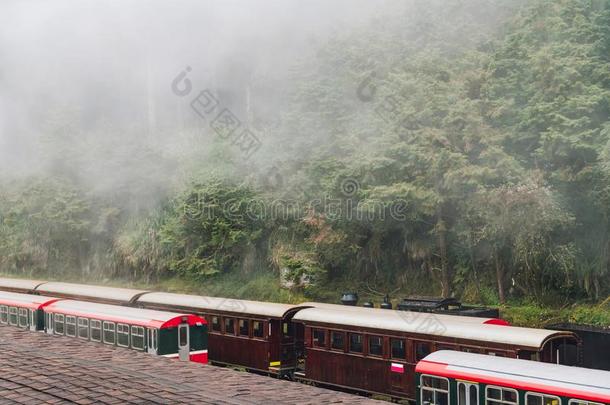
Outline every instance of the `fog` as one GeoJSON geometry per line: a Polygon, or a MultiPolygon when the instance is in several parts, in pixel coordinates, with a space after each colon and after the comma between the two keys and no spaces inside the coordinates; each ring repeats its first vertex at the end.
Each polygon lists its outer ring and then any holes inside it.
{"type": "Polygon", "coordinates": [[[174,160],[195,141],[203,150],[208,146],[201,122],[190,109],[189,102],[171,92],[171,81],[188,66],[191,70],[189,77],[196,90],[208,88],[224,94],[224,102],[234,109],[236,115],[244,115],[243,107],[251,95],[247,86],[258,89],[260,96],[255,99],[257,114],[272,116],[281,82],[295,63],[311,56],[316,47],[334,35],[368,24],[375,15],[401,6],[400,2],[339,0],[291,1],[280,0],[248,1],[58,1],[3,1],[0,5],[0,173],[5,177],[25,176],[57,170],[70,171],[77,179],[95,184],[102,183],[109,176],[129,176],[138,169],[140,162],[125,163],[133,154],[133,149],[151,148],[174,160]]]}

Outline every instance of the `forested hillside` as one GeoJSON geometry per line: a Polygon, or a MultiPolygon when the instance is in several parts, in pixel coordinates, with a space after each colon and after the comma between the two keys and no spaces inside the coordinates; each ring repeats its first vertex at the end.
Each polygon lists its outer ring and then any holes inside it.
{"type": "Polygon", "coordinates": [[[610,2],[603,0],[540,0],[521,2],[480,0],[416,2],[402,12],[378,16],[364,27],[334,32],[281,77],[259,78],[252,88],[247,120],[264,145],[250,160],[223,137],[209,136],[203,148],[195,126],[176,130],[182,146],[169,151],[166,144],[145,139],[127,145],[125,132],[110,125],[83,131],[77,111],[56,111],[46,117],[41,147],[49,158],[43,171],[25,176],[5,173],[0,181],[0,271],[18,276],[167,283],[256,298],[290,300],[297,296],[334,300],[346,289],[383,294],[455,295],[467,301],[497,304],[516,299],[561,305],[579,301],[603,301],[610,293],[610,2]],[[92,156],[109,156],[97,170],[110,173],[105,181],[89,181],[83,164],[92,156]],[[266,86],[274,89],[271,114],[256,108],[266,86]],[[122,154],[111,153],[116,142],[123,143],[122,154]],[[123,176],[124,167],[136,168],[123,176]]]}

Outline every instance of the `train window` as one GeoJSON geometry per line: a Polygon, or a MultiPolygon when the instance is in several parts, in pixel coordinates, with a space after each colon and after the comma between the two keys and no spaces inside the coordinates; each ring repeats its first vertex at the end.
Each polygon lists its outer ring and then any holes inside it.
{"type": "Polygon", "coordinates": [[[216,316],[212,316],[211,318],[212,330],[217,332],[221,332],[221,328],[220,317],[216,316]]]}
{"type": "Polygon", "coordinates": [[[104,343],[113,345],[115,342],[115,324],[111,322],[108,322],[104,321],[103,324],[103,337],[104,343]]]}
{"type": "Polygon", "coordinates": [[[369,355],[376,356],[382,356],[383,354],[383,338],[378,336],[369,336],[368,340],[369,342],[369,355]]]}
{"type": "Polygon", "coordinates": [[[479,349],[472,347],[462,346],[461,349],[462,352],[474,353],[478,353],[480,352],[479,349]]]}
{"type": "Polygon", "coordinates": [[[224,318],[225,333],[228,334],[235,335],[235,320],[232,318],[224,318]]]}
{"type": "Polygon", "coordinates": [[[9,323],[8,322],[8,307],[4,305],[0,306],[0,323],[5,324],[9,323]]]}
{"type": "Polygon", "coordinates": [[[578,400],[570,399],[568,405],[604,405],[601,403],[593,402],[581,400],[578,400]]]}
{"type": "Polygon", "coordinates": [[[132,347],[136,349],[143,350],[144,348],[144,328],[139,326],[131,326],[131,341],[132,347]]]}
{"type": "Polygon", "coordinates": [[[494,386],[486,386],[486,405],[513,405],[518,404],[518,394],[516,390],[494,386]]]}
{"type": "Polygon", "coordinates": [[[560,405],[561,401],[559,397],[549,395],[545,395],[537,393],[527,392],[525,398],[525,405],[560,405]]]}
{"type": "Polygon", "coordinates": [[[80,318],[79,316],[78,321],[78,337],[84,339],[88,339],[89,337],[89,320],[86,318],[80,318]]]}
{"type": "Polygon", "coordinates": [[[64,333],[64,315],[62,314],[55,314],[54,317],[54,324],[55,328],[54,329],[56,334],[63,335],[64,333]]]}
{"type": "Polygon", "coordinates": [[[90,322],[90,330],[91,340],[94,341],[100,342],[101,340],[101,321],[92,319],[90,322]]]}
{"type": "Polygon", "coordinates": [[[324,330],[318,329],[314,329],[313,332],[313,346],[318,347],[326,347],[326,331],[324,330]]]}
{"type": "Polygon", "coordinates": [[[431,405],[449,405],[449,382],[446,378],[434,377],[435,376],[421,375],[421,403],[428,403],[431,405]]]}
{"type": "Polygon", "coordinates": [[[343,332],[333,331],[331,333],[331,348],[333,349],[340,350],[344,350],[345,344],[345,335],[343,332]]]}
{"type": "Polygon", "coordinates": [[[9,324],[15,326],[19,325],[18,324],[18,309],[15,307],[10,307],[9,310],[9,324]]]}
{"type": "Polygon", "coordinates": [[[349,344],[349,351],[355,353],[362,353],[363,351],[363,336],[360,334],[356,334],[350,333],[349,336],[350,337],[349,344]]]}
{"type": "Polygon", "coordinates": [[[249,336],[249,321],[244,319],[240,319],[238,323],[239,327],[239,334],[242,336],[249,336]]]}
{"type": "Polygon", "coordinates": [[[405,357],[406,352],[405,347],[405,341],[402,339],[398,339],[392,338],[391,341],[391,357],[397,359],[404,359],[405,357]]]}
{"type": "Polygon", "coordinates": [[[415,345],[415,357],[416,361],[418,361],[422,359],[431,353],[430,345],[429,343],[421,342],[416,342],[415,345]]]}
{"type": "Polygon", "coordinates": [[[256,337],[262,338],[264,335],[264,323],[261,321],[253,321],[253,336],[256,337]]]}
{"type": "Polygon", "coordinates": [[[129,333],[130,327],[126,324],[119,323],[116,325],[117,337],[117,344],[118,346],[127,347],[129,346],[129,333]]]}
{"type": "Polygon", "coordinates": [[[28,326],[28,310],[25,308],[19,308],[19,326],[24,327],[28,326]]]}
{"type": "Polygon", "coordinates": [[[283,322],[282,325],[283,335],[286,336],[292,336],[293,332],[292,333],[293,329],[292,323],[288,322],[283,322]]]}
{"type": "Polygon", "coordinates": [[[76,337],[76,317],[74,316],[66,316],[66,336],[76,337]]]}

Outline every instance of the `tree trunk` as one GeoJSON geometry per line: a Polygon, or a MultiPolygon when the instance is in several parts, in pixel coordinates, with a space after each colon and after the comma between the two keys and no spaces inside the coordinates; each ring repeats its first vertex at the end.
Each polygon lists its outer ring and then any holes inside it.
{"type": "Polygon", "coordinates": [[[445,224],[440,215],[439,214],[437,225],[438,242],[439,246],[440,255],[442,292],[442,296],[445,298],[449,297],[451,293],[451,276],[450,272],[448,259],[447,254],[447,250],[446,231],[445,224]]]}
{"type": "Polygon", "coordinates": [[[504,284],[505,274],[503,265],[500,259],[499,254],[496,250],[495,255],[496,278],[497,279],[498,293],[499,300],[501,304],[505,304],[505,288],[504,284]]]}

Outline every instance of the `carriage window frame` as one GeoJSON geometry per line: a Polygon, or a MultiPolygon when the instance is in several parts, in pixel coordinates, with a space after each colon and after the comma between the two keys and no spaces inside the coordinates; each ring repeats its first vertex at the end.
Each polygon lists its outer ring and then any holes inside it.
{"type": "Polygon", "coordinates": [[[451,395],[451,386],[448,378],[427,374],[422,374],[419,379],[420,391],[420,400],[422,404],[424,401],[424,392],[432,392],[435,400],[437,399],[435,395],[439,393],[446,394],[447,396],[448,403],[450,403],[451,395]],[[433,387],[429,387],[424,385],[424,378],[429,378],[443,381],[447,384],[447,389],[433,387]]]}
{"type": "Polygon", "coordinates": [[[103,333],[102,332],[103,343],[110,345],[115,345],[116,339],[116,326],[115,322],[103,321],[102,325],[103,333]],[[107,333],[112,333],[112,341],[109,341],[106,337],[107,333]]]}
{"type": "Polygon", "coordinates": [[[65,324],[66,324],[65,328],[65,332],[66,336],[72,337],[76,337],[77,333],[77,331],[76,324],[77,326],[76,316],[68,315],[66,315],[65,320],[65,324]],[[72,326],[74,334],[70,334],[69,331],[72,326]]]}
{"type": "Polygon", "coordinates": [[[413,345],[413,355],[416,362],[420,361],[428,355],[433,352],[431,342],[421,341],[415,341],[413,345]],[[420,352],[419,348],[422,347],[426,347],[428,352],[420,356],[420,352]]]}
{"type": "Polygon", "coordinates": [[[130,327],[130,331],[131,335],[130,334],[131,347],[137,350],[144,350],[145,348],[145,331],[144,327],[140,326],[133,325],[130,327]],[[139,345],[133,344],[140,339],[141,339],[141,346],[139,345]]]}
{"type": "Polygon", "coordinates": [[[221,333],[222,331],[222,326],[221,317],[219,316],[214,315],[213,317],[212,315],[210,320],[211,326],[211,331],[221,333]]]}
{"type": "Polygon", "coordinates": [[[28,310],[27,308],[18,308],[18,326],[21,327],[27,327],[28,325],[28,319],[29,315],[28,310]]]}
{"type": "Polygon", "coordinates": [[[122,323],[117,323],[116,326],[116,342],[117,346],[124,347],[129,347],[130,341],[129,335],[130,333],[130,327],[128,324],[122,323]],[[127,342],[125,343],[121,343],[121,338],[125,338],[126,336],[127,342]]]}
{"type": "Polygon", "coordinates": [[[373,357],[383,357],[384,351],[384,340],[382,336],[374,335],[369,335],[367,338],[368,350],[367,354],[373,357]],[[373,344],[373,339],[378,339],[378,344],[373,344]],[[378,348],[373,352],[374,347],[378,348]]]}
{"type": "Polygon", "coordinates": [[[241,318],[239,319],[238,320],[238,328],[239,336],[245,337],[249,337],[250,335],[250,320],[241,318]]]}
{"type": "Polygon", "coordinates": [[[65,318],[63,314],[59,314],[55,313],[54,316],[54,333],[58,335],[64,335],[65,333],[65,318]],[[57,327],[60,326],[59,328],[57,327]]]}
{"type": "Polygon", "coordinates": [[[327,334],[327,330],[318,328],[316,328],[312,330],[312,346],[318,348],[327,348],[327,338],[326,340],[327,334]],[[319,340],[321,336],[322,340],[319,340]]]}
{"type": "Polygon", "coordinates": [[[0,305],[0,324],[8,324],[8,306],[4,305],[0,305]]]}
{"type": "Polygon", "coordinates": [[[90,330],[90,339],[91,341],[100,342],[102,341],[102,334],[103,336],[102,329],[102,321],[95,319],[91,319],[89,320],[90,330]],[[99,338],[94,338],[94,330],[99,332],[99,338]],[[96,325],[98,326],[93,326],[96,325]]]}
{"type": "Polygon", "coordinates": [[[562,404],[561,399],[557,396],[553,395],[549,395],[531,391],[529,391],[525,393],[524,401],[526,405],[528,404],[528,399],[531,397],[537,397],[542,399],[542,404],[540,405],[545,405],[545,399],[548,398],[552,399],[557,400],[557,405],[561,405],[562,404]]]}
{"type": "Polygon", "coordinates": [[[364,350],[364,335],[360,333],[349,333],[348,343],[349,347],[349,352],[352,353],[359,354],[363,354],[364,350]],[[357,345],[359,345],[359,349],[354,347],[353,337],[359,338],[359,342],[357,342],[357,345]]]}
{"type": "Polygon", "coordinates": [[[9,314],[8,318],[9,322],[9,325],[14,326],[18,326],[18,308],[16,307],[11,307],[13,306],[9,307],[9,314]],[[13,320],[14,318],[14,322],[13,320]]]}
{"type": "Polygon", "coordinates": [[[265,337],[265,328],[264,321],[257,320],[253,320],[252,325],[252,334],[253,338],[257,338],[264,339],[265,337]],[[256,325],[260,325],[257,328],[256,325]]]}
{"type": "Polygon", "coordinates": [[[345,332],[341,331],[331,331],[330,334],[330,349],[333,350],[339,351],[343,351],[345,350],[346,342],[345,332]],[[337,340],[335,337],[339,337],[341,338],[337,340]],[[340,344],[336,343],[340,341],[340,344]]]}
{"type": "Polygon", "coordinates": [[[406,359],[407,349],[406,339],[400,338],[390,338],[390,357],[393,359],[397,359],[404,360],[406,359]],[[402,343],[402,355],[400,356],[401,355],[396,356],[394,350],[394,342],[397,342],[402,343]]]}
{"type": "Polygon", "coordinates": [[[568,405],[604,405],[604,404],[597,402],[588,401],[584,400],[576,399],[571,399],[568,401],[568,405]]]}
{"type": "Polygon", "coordinates": [[[487,385],[485,389],[485,405],[496,405],[500,404],[505,405],[519,405],[519,394],[517,390],[510,388],[492,385],[487,385]],[[499,390],[501,398],[499,399],[489,397],[489,389],[499,390]],[[515,395],[516,400],[514,401],[506,400],[504,397],[505,392],[509,392],[515,395]]]}
{"type": "Polygon", "coordinates": [[[77,334],[78,338],[86,340],[89,340],[89,319],[87,318],[78,317],[77,322],[77,334]],[[85,336],[82,335],[83,330],[85,332],[85,336]]]}
{"type": "Polygon", "coordinates": [[[223,320],[223,329],[225,334],[228,334],[234,336],[236,335],[235,326],[235,318],[231,317],[224,317],[223,320]],[[231,327],[229,331],[226,329],[229,323],[231,327]]]}

